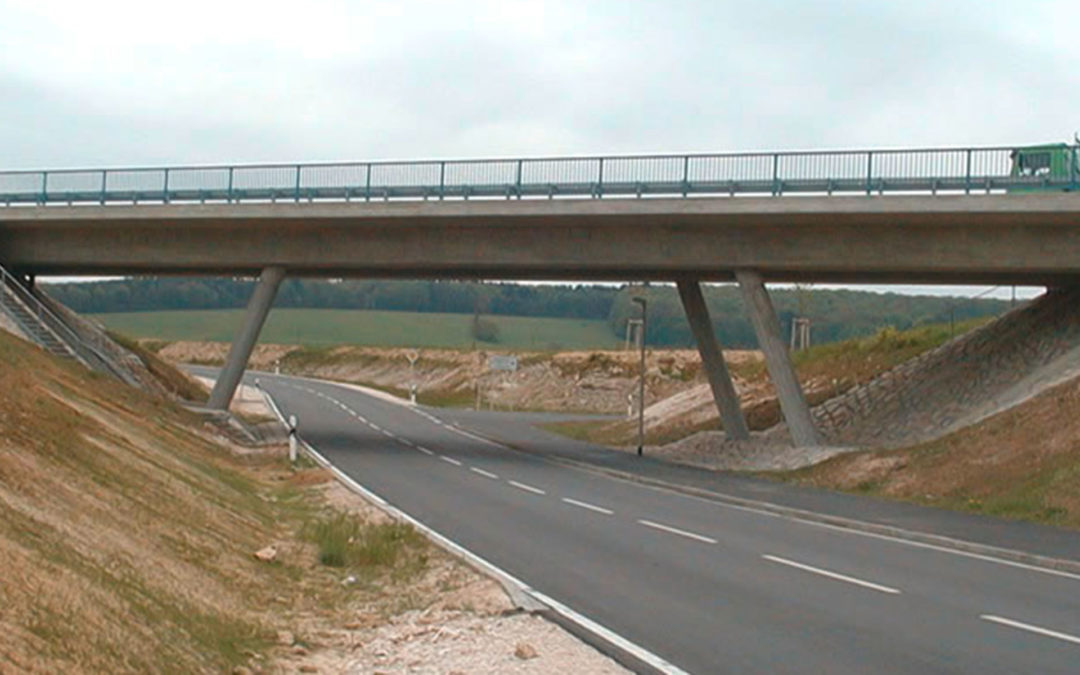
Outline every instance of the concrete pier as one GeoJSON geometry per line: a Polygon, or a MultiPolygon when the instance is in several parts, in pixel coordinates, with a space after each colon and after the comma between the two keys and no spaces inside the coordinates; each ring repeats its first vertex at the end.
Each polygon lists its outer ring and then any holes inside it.
{"type": "Polygon", "coordinates": [[[697,343],[703,366],[727,437],[736,440],[745,440],[749,438],[749,432],[730,373],[724,360],[722,350],[714,331],[700,285],[697,281],[679,280],[676,285],[693,334],[697,343]]]}
{"type": "Polygon", "coordinates": [[[805,396],[797,377],[786,344],[782,337],[779,322],[761,275],[757,271],[739,270],[735,273],[752,324],[760,346],[764,354],[768,371],[776,389],[782,413],[787,423],[792,439],[796,446],[821,446],[821,437],[813,423],[805,396]]]}
{"type": "Polygon", "coordinates": [[[285,273],[283,267],[267,267],[262,272],[248,305],[244,321],[235,338],[224,366],[209,398],[208,407],[212,409],[227,410],[242,377],[254,346],[260,333],[285,273]]]}

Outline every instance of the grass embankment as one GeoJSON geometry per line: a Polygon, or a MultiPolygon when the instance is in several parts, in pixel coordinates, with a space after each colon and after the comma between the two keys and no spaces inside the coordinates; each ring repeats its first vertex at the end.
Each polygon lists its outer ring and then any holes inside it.
{"type": "Polygon", "coordinates": [[[280,629],[295,632],[299,645],[315,641],[305,632],[313,617],[360,607],[386,615],[427,600],[409,583],[437,552],[408,530],[395,525],[368,525],[327,510],[318,489],[309,485],[328,480],[319,470],[290,471],[280,453],[238,455],[198,432],[203,422],[176,406],[70,364],[57,362],[40,350],[0,332],[0,576],[0,672],[226,672],[241,664],[272,664],[280,629]],[[251,555],[272,542],[279,548],[275,561],[262,563],[251,555]],[[342,573],[353,575],[355,584],[342,586],[342,573]]]}
{"type": "Polygon", "coordinates": [[[134,339],[114,331],[107,331],[108,337],[122,347],[135,354],[146,368],[166,390],[183,400],[198,403],[203,403],[208,399],[209,391],[200,383],[162,359],[152,350],[152,346],[144,346],[134,339]]]}
{"type": "MultiPolygon", "coordinates": [[[[976,319],[951,325],[935,324],[902,331],[887,327],[870,337],[820,345],[795,353],[792,359],[810,405],[816,405],[869,381],[882,373],[943,344],[954,337],[987,323],[991,319],[976,319]]],[[[623,420],[615,422],[572,421],[548,424],[544,428],[571,438],[606,445],[624,446],[637,442],[637,420],[623,420]]],[[[661,445],[676,441],[698,432],[723,428],[718,418],[690,426],[677,422],[647,429],[646,444],[661,445]]],[[[766,430],[782,420],[779,404],[773,395],[742,408],[751,430],[766,430]]],[[[748,361],[731,366],[732,374],[749,383],[766,383],[769,378],[764,361],[748,361]]]]}
{"type": "Polygon", "coordinates": [[[845,454],[802,470],[768,475],[799,483],[1008,518],[1076,528],[1080,528],[1080,380],[1074,380],[1055,387],[1014,408],[935,441],[899,450],[845,454]]]}
{"type": "MultiPolygon", "coordinates": [[[[473,315],[361,310],[300,309],[273,309],[260,337],[261,342],[315,346],[343,344],[378,346],[466,348],[475,343],[471,335],[473,315]]],[[[616,348],[622,345],[604,321],[484,315],[484,320],[493,324],[497,330],[497,339],[492,342],[475,342],[479,348],[515,350],[555,350],[616,348]]],[[[110,328],[136,337],[175,341],[182,340],[231,342],[244,314],[243,310],[193,310],[98,314],[94,316],[110,328]]]]}

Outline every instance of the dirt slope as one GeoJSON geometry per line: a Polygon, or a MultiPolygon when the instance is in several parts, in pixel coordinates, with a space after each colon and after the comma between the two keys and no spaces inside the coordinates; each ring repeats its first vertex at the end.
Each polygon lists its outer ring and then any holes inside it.
{"type": "Polygon", "coordinates": [[[926,504],[1080,528],[1080,377],[1051,388],[1022,403],[977,424],[928,443],[898,450],[844,454],[800,471],[779,475],[784,478],[808,484],[913,501],[926,504]]]}
{"type": "Polygon", "coordinates": [[[221,672],[358,672],[455,669],[474,672],[485,663],[495,672],[543,673],[569,670],[574,663],[595,672],[623,672],[608,660],[534,616],[502,616],[510,606],[500,588],[400,526],[391,523],[317,469],[289,470],[281,447],[256,451],[230,446],[211,428],[172,404],[47,356],[43,351],[0,332],[0,609],[0,672],[74,673],[221,672]],[[514,657],[515,648],[526,641],[539,655],[527,661],[514,657]],[[337,550],[344,551],[340,567],[322,563],[337,550]],[[349,539],[341,537],[337,523],[348,523],[349,539]],[[268,562],[252,555],[269,546],[268,562]]]}

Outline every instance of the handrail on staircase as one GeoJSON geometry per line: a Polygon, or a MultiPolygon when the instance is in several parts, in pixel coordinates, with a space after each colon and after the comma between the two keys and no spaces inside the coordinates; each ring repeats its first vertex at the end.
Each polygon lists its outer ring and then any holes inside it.
{"type": "MultiPolygon", "coordinates": [[[[109,357],[104,354],[106,350],[100,336],[92,335],[89,339],[79,334],[28,289],[23,288],[21,282],[7,271],[4,267],[0,265],[0,283],[9,288],[13,296],[24,304],[28,310],[35,313],[46,328],[54,333],[61,332],[66,333],[61,338],[77,360],[90,367],[83,357],[78,351],[75,345],[82,345],[104,363],[106,367],[116,374],[116,369],[111,363],[109,357]],[[44,317],[48,317],[52,321],[46,321],[44,317]]],[[[4,301],[4,293],[0,291],[0,302],[4,301]]]]}

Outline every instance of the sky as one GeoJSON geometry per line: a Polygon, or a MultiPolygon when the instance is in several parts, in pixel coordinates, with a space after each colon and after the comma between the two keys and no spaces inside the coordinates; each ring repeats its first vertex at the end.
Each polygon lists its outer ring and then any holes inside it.
{"type": "Polygon", "coordinates": [[[1080,125],[1080,2],[936,0],[932,2],[715,0],[524,2],[514,0],[450,2],[306,0],[302,2],[195,0],[176,2],[0,0],[0,169],[310,161],[985,145],[1070,141],[1080,125]]]}

